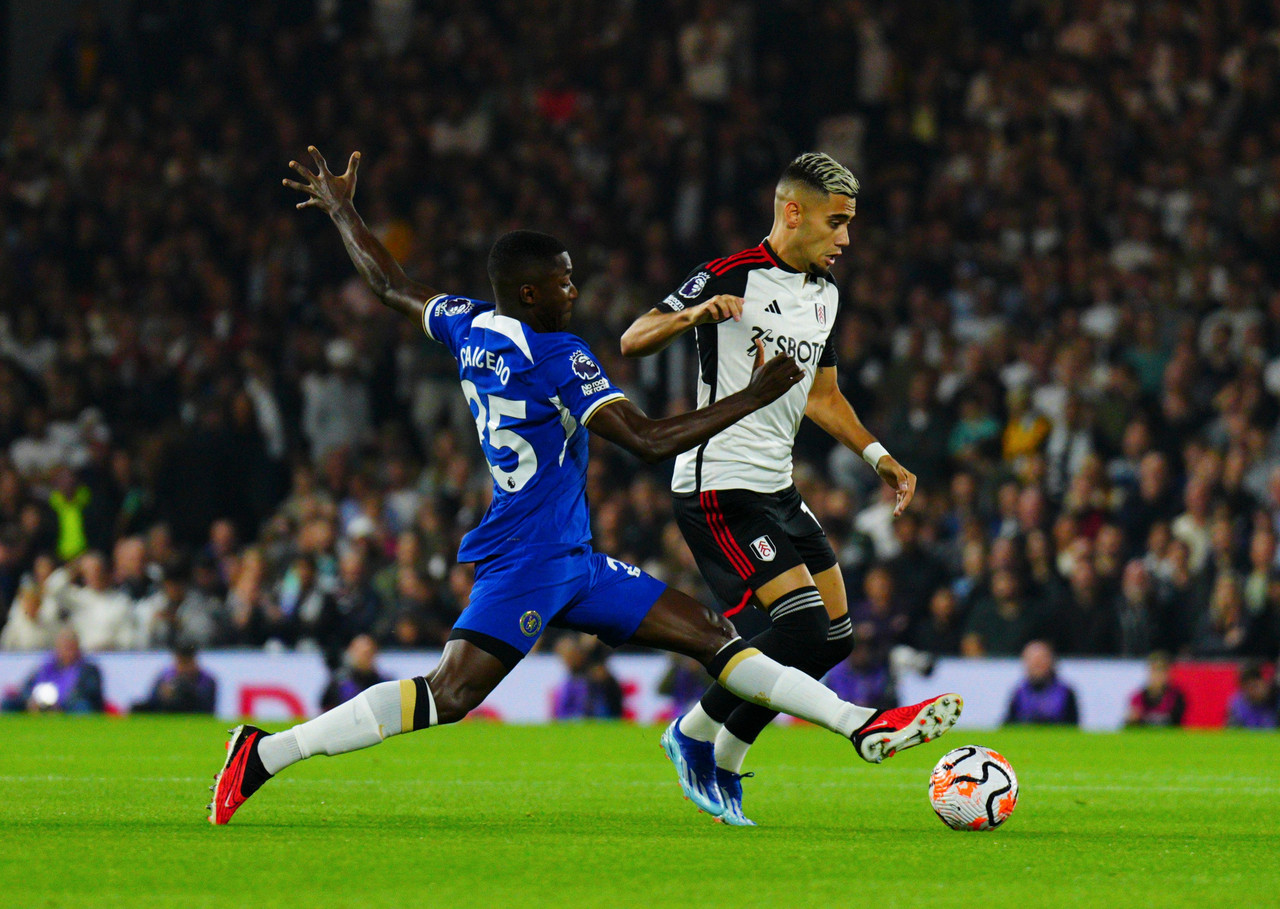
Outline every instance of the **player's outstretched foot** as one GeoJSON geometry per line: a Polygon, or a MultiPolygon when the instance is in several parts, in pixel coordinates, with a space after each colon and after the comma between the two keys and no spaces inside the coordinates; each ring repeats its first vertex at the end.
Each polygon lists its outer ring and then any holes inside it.
{"type": "Polygon", "coordinates": [[[900,751],[936,739],[956,724],[963,707],[963,700],[958,694],[948,693],[916,704],[877,712],[850,737],[860,756],[868,762],[879,763],[900,751]]]}
{"type": "Polygon", "coordinates": [[[717,766],[716,775],[717,782],[725,807],[724,813],[715,819],[717,822],[733,826],[756,826],[755,822],[745,817],[742,807],[743,791],[741,780],[755,775],[753,773],[739,774],[717,766]]]}
{"type": "Polygon", "coordinates": [[[239,807],[270,778],[258,754],[258,744],[267,733],[252,725],[242,725],[231,730],[231,737],[227,745],[227,757],[221,770],[214,778],[214,785],[210,787],[213,794],[208,821],[213,824],[220,825],[227,824],[239,807]]]}
{"type": "Polygon", "coordinates": [[[699,809],[718,818],[726,810],[717,783],[713,743],[696,741],[679,730],[681,717],[677,717],[664,732],[661,738],[662,747],[676,769],[681,787],[685,794],[699,809]]]}

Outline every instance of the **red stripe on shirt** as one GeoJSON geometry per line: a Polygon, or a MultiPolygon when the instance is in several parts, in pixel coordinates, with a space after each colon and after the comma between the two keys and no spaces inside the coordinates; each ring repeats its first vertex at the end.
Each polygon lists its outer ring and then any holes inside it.
{"type": "Polygon", "coordinates": [[[707,264],[707,269],[717,268],[729,261],[750,253],[754,253],[763,250],[763,245],[756,245],[758,246],[745,249],[725,257],[722,257],[712,261],[707,264]]]}
{"type": "Polygon", "coordinates": [[[750,255],[743,255],[724,260],[722,264],[707,268],[713,275],[720,276],[735,268],[751,264],[772,262],[767,252],[759,250],[750,255]]]}

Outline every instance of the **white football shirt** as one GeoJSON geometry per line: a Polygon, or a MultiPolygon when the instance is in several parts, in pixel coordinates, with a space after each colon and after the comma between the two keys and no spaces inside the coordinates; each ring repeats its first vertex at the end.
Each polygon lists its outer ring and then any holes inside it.
{"type": "Polygon", "coordinates": [[[754,363],[755,339],[763,342],[766,360],[781,352],[791,355],[806,373],[805,378],[775,402],[751,414],[697,448],[677,456],[672,482],[673,493],[689,494],[706,490],[746,489],[766,493],[782,491],[792,485],[792,449],[818,367],[836,365],[834,349],[829,342],[838,307],[838,290],[832,276],[807,274],[789,267],[764,240],[760,245],[700,266],[656,308],[673,313],[722,293],[744,298],[742,319],[697,326],[694,331],[699,357],[697,404],[701,408],[747,387],[754,363]]]}

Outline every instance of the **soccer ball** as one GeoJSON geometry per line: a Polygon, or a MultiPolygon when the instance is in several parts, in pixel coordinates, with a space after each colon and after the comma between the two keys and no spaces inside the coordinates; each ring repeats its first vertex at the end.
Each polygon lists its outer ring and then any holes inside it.
{"type": "Polygon", "coordinates": [[[929,784],[929,796],[933,809],[946,825],[956,830],[991,830],[1005,822],[1013,812],[1018,796],[1018,781],[1011,765],[1001,754],[985,747],[970,745],[952,750],[942,757],[932,771],[929,784]]]}

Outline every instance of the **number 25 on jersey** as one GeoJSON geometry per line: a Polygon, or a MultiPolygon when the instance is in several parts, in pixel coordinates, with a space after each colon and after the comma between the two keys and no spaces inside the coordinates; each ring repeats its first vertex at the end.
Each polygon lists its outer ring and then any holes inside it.
{"type": "Polygon", "coordinates": [[[538,464],[533,446],[524,438],[511,430],[500,428],[503,416],[522,420],[526,415],[526,402],[513,400],[490,394],[487,407],[472,381],[464,379],[460,383],[467,401],[475,408],[474,416],[480,440],[490,466],[490,471],[499,487],[509,492],[519,491],[535,474],[538,464]],[[515,470],[507,471],[497,464],[497,455],[501,449],[508,449],[516,455],[515,470]]]}

